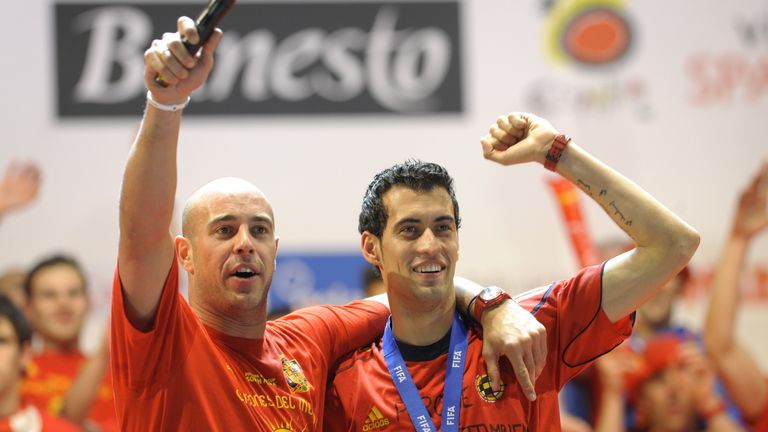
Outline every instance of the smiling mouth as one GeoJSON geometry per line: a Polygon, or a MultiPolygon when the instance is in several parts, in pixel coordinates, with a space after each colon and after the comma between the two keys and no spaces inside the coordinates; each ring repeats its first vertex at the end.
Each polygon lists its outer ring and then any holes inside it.
{"type": "Polygon", "coordinates": [[[414,272],[424,274],[433,274],[441,272],[443,269],[443,267],[437,264],[427,264],[429,265],[425,265],[414,267],[413,270],[414,272]]]}

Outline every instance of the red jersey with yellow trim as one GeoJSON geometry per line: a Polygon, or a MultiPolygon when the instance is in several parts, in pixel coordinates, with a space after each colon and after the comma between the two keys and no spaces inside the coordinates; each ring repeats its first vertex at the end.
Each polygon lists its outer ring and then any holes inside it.
{"type": "Polygon", "coordinates": [[[174,261],[161,296],[153,329],[144,333],[133,327],[125,316],[122,289],[117,271],[114,281],[111,333],[111,361],[117,414],[123,431],[238,431],[303,432],[321,430],[323,419],[325,390],[330,366],[343,355],[377,337],[378,329],[383,328],[389,312],[385,306],[375,302],[357,301],[343,307],[311,307],[267,323],[263,339],[249,339],[230,336],[204,326],[178,291],[178,264],[174,261]]]}
{"type": "MultiPolygon", "coordinates": [[[[517,383],[511,366],[505,360],[501,365],[502,380],[508,386],[494,394],[490,389],[485,363],[482,357],[482,333],[471,327],[463,380],[459,429],[466,432],[507,431],[560,431],[558,392],[564,384],[598,357],[614,348],[630,335],[632,323],[630,316],[612,324],[600,307],[602,266],[584,268],[573,278],[521,294],[514,299],[531,312],[547,329],[548,354],[545,369],[536,382],[537,401],[530,403],[517,383]]],[[[398,431],[414,429],[407,411],[393,383],[385,362],[380,344],[373,344],[346,357],[339,363],[328,390],[327,411],[334,414],[325,417],[325,430],[336,432],[347,431],[398,431]]],[[[406,361],[407,366],[436,427],[440,429],[447,352],[429,361],[406,361]]]]}
{"type": "MultiPolygon", "coordinates": [[[[57,415],[61,410],[64,397],[75,379],[82,364],[86,358],[81,352],[45,352],[32,357],[23,380],[21,390],[23,400],[53,415],[57,415]]],[[[88,419],[96,423],[102,431],[119,431],[116,419],[110,373],[107,371],[88,414],[88,419]]]]}
{"type": "Polygon", "coordinates": [[[33,405],[29,405],[9,416],[0,419],[0,432],[75,432],[80,431],[80,428],[65,420],[48,414],[33,405]]]}

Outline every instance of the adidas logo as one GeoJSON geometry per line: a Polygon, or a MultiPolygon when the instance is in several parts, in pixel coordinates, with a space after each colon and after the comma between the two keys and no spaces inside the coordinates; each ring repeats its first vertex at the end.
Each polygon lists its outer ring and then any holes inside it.
{"type": "Polygon", "coordinates": [[[366,432],[384,427],[389,425],[390,423],[389,419],[385,418],[377,407],[373,406],[367,417],[365,422],[363,426],[363,431],[366,432]]]}

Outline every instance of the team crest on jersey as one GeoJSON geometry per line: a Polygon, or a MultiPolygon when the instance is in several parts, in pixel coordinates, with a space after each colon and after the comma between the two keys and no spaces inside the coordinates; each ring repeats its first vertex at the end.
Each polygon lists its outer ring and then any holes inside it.
{"type": "Polygon", "coordinates": [[[500,383],[500,388],[498,391],[494,392],[491,387],[491,383],[490,379],[487,374],[477,375],[475,382],[477,390],[482,399],[489,403],[493,403],[497,401],[502,398],[505,387],[504,383],[500,383]]]}
{"type": "Polygon", "coordinates": [[[305,376],[301,367],[295,359],[282,358],[282,368],[284,376],[288,385],[293,392],[307,392],[310,388],[310,384],[305,376]]]}

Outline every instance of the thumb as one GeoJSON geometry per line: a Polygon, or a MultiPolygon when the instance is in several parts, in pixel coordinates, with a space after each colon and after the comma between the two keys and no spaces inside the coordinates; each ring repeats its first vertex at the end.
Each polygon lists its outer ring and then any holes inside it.
{"type": "Polygon", "coordinates": [[[214,53],[222,38],[223,34],[222,29],[216,28],[211,35],[209,39],[203,47],[202,57],[201,59],[204,64],[208,65],[212,65],[213,61],[213,57],[214,53]]]}

